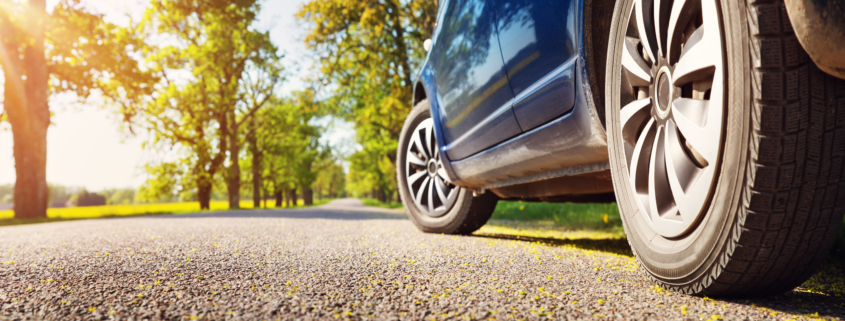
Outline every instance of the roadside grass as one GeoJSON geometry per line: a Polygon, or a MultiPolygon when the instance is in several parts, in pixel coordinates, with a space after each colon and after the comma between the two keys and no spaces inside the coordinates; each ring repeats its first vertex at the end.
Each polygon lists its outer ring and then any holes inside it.
{"type": "Polygon", "coordinates": [[[624,236],[621,219],[616,203],[542,203],[515,201],[500,201],[491,219],[492,225],[516,227],[526,225],[542,226],[556,230],[601,232],[624,236]]]}
{"type": "Polygon", "coordinates": [[[382,202],[376,199],[368,198],[361,198],[362,203],[367,206],[379,207],[386,208],[394,209],[403,207],[403,204],[400,202],[391,201],[387,202],[382,202]]]}
{"type": "MultiPolygon", "coordinates": [[[[624,239],[625,235],[621,220],[616,203],[603,204],[599,203],[576,204],[572,203],[542,203],[511,201],[500,201],[490,221],[477,233],[488,234],[510,235],[539,238],[574,239],[624,239]]],[[[829,256],[833,260],[845,263],[845,217],[829,256]]]]}
{"type": "MultiPolygon", "coordinates": [[[[128,216],[147,215],[182,214],[200,212],[199,204],[195,202],[179,202],[175,203],[137,204],[58,208],[48,208],[47,213],[47,218],[33,219],[15,219],[13,210],[0,211],[0,226],[49,222],[70,220],[100,218],[128,216]]],[[[211,201],[210,206],[210,211],[228,211],[228,201],[211,201]]],[[[253,201],[240,201],[240,209],[253,209],[253,201]]],[[[314,200],[313,206],[321,205],[327,203],[329,199],[314,200]]],[[[302,200],[298,200],[297,204],[288,208],[299,208],[306,207],[302,200]]],[[[268,202],[268,210],[275,203],[268,202]]]]}

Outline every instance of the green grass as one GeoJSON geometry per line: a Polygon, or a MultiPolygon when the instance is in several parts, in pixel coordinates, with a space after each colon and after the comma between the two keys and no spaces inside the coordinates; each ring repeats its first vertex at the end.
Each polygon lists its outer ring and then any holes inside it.
{"type": "Polygon", "coordinates": [[[390,202],[380,202],[380,201],[376,199],[366,198],[362,198],[361,200],[365,206],[370,206],[386,208],[394,209],[403,207],[403,204],[400,202],[388,201],[390,202]]]}
{"type": "MultiPolygon", "coordinates": [[[[39,223],[70,220],[144,215],[179,214],[200,212],[199,205],[197,202],[180,202],[178,203],[138,204],[59,208],[50,208],[47,212],[47,218],[33,219],[15,219],[13,210],[0,211],[0,226],[39,223]]],[[[215,211],[228,210],[228,201],[212,201],[210,204],[210,210],[215,211]]],[[[253,209],[253,201],[240,201],[240,209],[253,209]]],[[[315,200],[313,206],[321,205],[327,203],[330,199],[315,200]]],[[[289,207],[294,208],[308,207],[300,199],[296,205],[289,207]]],[[[268,201],[268,205],[276,204],[268,201]]]]}
{"type": "MultiPolygon", "coordinates": [[[[490,223],[479,232],[486,233],[509,234],[537,237],[590,238],[607,238],[624,237],[624,232],[616,203],[606,204],[540,203],[500,201],[490,223]],[[606,214],[607,223],[604,219],[606,214]]],[[[831,257],[841,261],[845,261],[845,217],[831,252],[831,257]]]]}
{"type": "Polygon", "coordinates": [[[491,219],[495,220],[544,222],[560,229],[617,232],[622,231],[622,223],[616,204],[588,203],[584,204],[568,203],[538,203],[515,201],[500,201],[491,219]]]}

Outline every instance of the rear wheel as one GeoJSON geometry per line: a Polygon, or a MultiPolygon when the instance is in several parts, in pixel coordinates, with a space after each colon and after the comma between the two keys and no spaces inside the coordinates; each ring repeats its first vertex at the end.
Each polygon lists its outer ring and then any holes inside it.
{"type": "Polygon", "coordinates": [[[845,82],[821,73],[808,58],[796,40],[781,1],[659,0],[624,0],[617,2],[611,27],[606,80],[606,109],[610,160],[616,193],[629,242],[645,270],[660,285],[680,292],[715,295],[765,295],[790,290],[808,278],[824,259],[838,231],[845,208],[845,185],[842,178],[845,138],[845,82]]]}
{"type": "Polygon", "coordinates": [[[400,137],[397,161],[397,178],[400,195],[408,216],[421,231],[432,233],[459,234],[470,234],[483,226],[489,219],[495,209],[498,199],[493,193],[486,193],[473,198],[473,192],[450,183],[442,166],[433,120],[430,115],[430,106],[427,100],[423,100],[415,106],[406,120],[400,137]]]}

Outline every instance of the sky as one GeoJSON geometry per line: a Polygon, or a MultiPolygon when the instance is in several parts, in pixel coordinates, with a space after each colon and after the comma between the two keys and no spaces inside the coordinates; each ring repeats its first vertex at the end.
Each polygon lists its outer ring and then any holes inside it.
{"type": "MultiPolygon", "coordinates": [[[[93,192],[108,188],[137,188],[148,178],[141,167],[159,156],[143,149],[141,144],[146,139],[121,132],[120,123],[111,110],[95,105],[82,105],[74,102],[73,97],[52,97],[50,104],[53,124],[48,130],[47,145],[47,182],[54,184],[83,187],[93,192]]],[[[290,73],[287,81],[282,88],[282,94],[302,88],[301,77],[307,74],[311,61],[302,41],[306,30],[297,25],[293,16],[304,0],[266,0],[262,5],[262,10],[256,27],[261,30],[270,30],[271,40],[286,54],[284,64],[290,73]],[[293,67],[293,62],[300,62],[302,66],[298,70],[293,67]]],[[[123,25],[128,23],[130,14],[134,19],[140,18],[148,1],[126,0],[81,0],[92,11],[104,14],[107,21],[123,25]]],[[[12,136],[8,123],[0,125],[0,185],[15,182],[12,136]]],[[[349,149],[354,132],[351,124],[323,119],[322,124],[332,123],[322,140],[337,148],[349,149]]],[[[47,7],[53,7],[59,0],[48,0],[47,7]]]]}

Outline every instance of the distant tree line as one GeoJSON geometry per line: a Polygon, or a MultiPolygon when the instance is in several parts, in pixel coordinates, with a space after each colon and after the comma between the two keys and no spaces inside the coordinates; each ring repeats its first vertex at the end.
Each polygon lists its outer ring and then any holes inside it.
{"type": "MultiPolygon", "coordinates": [[[[90,192],[84,188],[80,187],[74,187],[52,184],[48,184],[49,203],[48,207],[55,208],[81,206],[114,205],[125,205],[141,202],[135,198],[136,189],[132,188],[125,188],[105,189],[99,192],[90,192]]],[[[0,205],[8,205],[14,203],[14,184],[0,185],[0,205]]]]}

